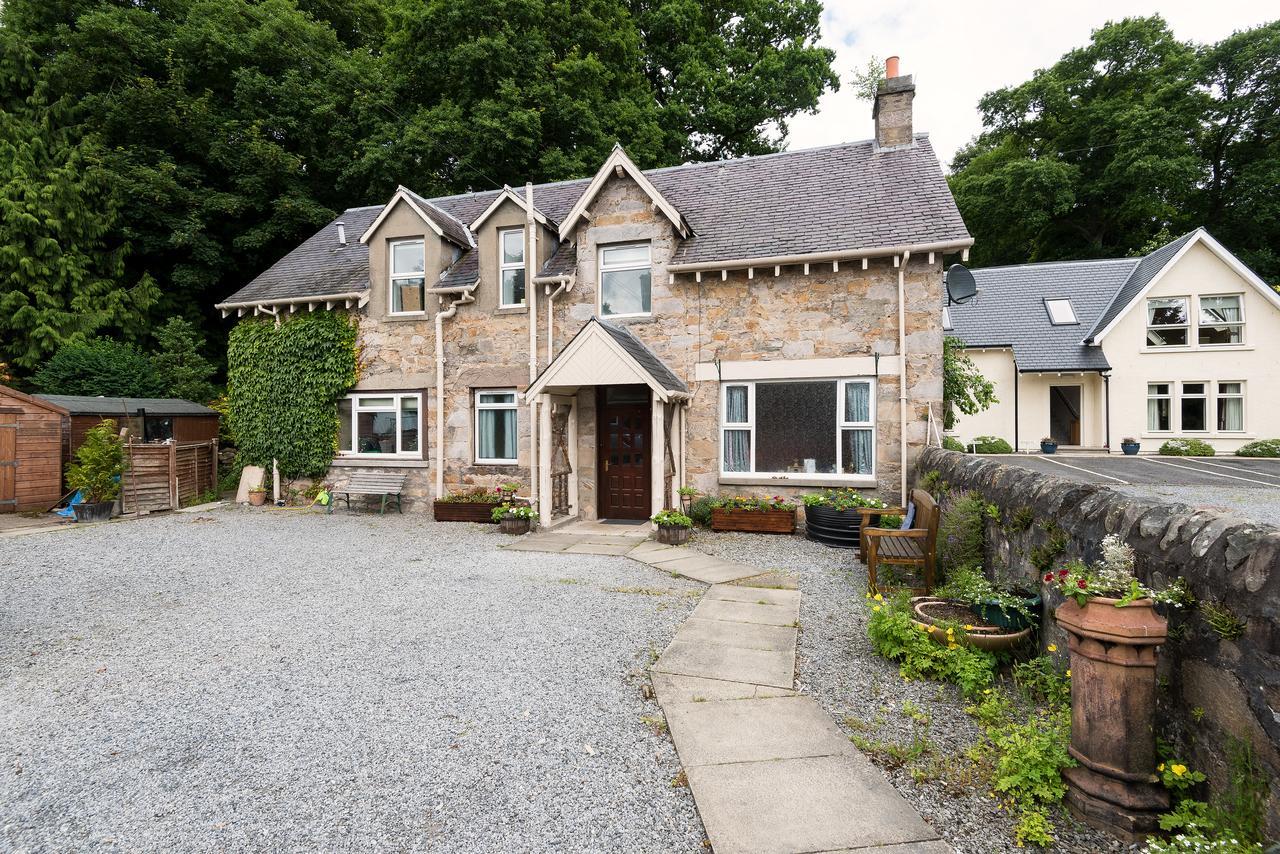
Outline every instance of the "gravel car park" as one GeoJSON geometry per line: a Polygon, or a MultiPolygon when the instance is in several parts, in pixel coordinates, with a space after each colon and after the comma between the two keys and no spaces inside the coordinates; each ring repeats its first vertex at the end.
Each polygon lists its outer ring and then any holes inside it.
{"type": "Polygon", "coordinates": [[[501,551],[506,538],[489,526],[434,523],[419,516],[335,515],[231,508],[7,538],[0,553],[0,737],[6,772],[0,776],[0,850],[198,850],[699,851],[704,835],[688,790],[671,784],[681,768],[669,739],[659,733],[657,706],[641,697],[642,670],[692,609],[702,587],[622,558],[501,551]]]}

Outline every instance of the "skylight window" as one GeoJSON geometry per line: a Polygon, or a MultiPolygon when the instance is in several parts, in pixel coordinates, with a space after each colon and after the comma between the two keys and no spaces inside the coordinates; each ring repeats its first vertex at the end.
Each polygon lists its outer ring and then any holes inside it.
{"type": "Polygon", "coordinates": [[[1060,298],[1062,299],[1045,299],[1045,305],[1052,325],[1066,325],[1079,323],[1070,299],[1060,298]]]}

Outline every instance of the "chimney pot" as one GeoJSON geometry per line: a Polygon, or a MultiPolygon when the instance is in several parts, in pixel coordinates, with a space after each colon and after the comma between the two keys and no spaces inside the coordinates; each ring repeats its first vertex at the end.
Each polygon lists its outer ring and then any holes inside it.
{"type": "Polygon", "coordinates": [[[340,221],[336,223],[338,243],[343,246],[347,245],[345,229],[345,223],[340,221]]]}
{"type": "Polygon", "coordinates": [[[899,56],[895,55],[887,58],[885,65],[885,72],[887,80],[899,76],[899,56]]]}

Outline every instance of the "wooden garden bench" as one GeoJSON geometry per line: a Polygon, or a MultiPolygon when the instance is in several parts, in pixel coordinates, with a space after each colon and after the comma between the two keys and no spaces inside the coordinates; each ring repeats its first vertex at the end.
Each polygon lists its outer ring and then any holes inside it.
{"type": "MultiPolygon", "coordinates": [[[[870,590],[874,593],[882,592],[878,586],[877,572],[883,566],[906,566],[919,570],[923,585],[910,588],[915,594],[926,595],[931,592],[935,584],[937,539],[940,520],[940,509],[934,498],[922,489],[912,490],[911,500],[916,512],[910,529],[896,530],[863,526],[861,534],[860,553],[867,565],[870,590]]],[[[882,515],[901,515],[909,512],[904,508],[888,508],[874,511],[882,515]]]]}
{"type": "Polygon", "coordinates": [[[345,487],[333,490],[333,496],[327,512],[331,513],[340,495],[346,501],[347,509],[351,509],[351,496],[381,497],[380,513],[385,513],[389,499],[394,499],[397,511],[402,513],[401,495],[406,477],[405,473],[381,472],[361,472],[353,475],[345,487]]]}

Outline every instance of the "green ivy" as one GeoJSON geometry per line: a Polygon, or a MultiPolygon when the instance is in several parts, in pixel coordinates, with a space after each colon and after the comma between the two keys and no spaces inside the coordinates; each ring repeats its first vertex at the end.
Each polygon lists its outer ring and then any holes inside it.
{"type": "Polygon", "coordinates": [[[338,425],[336,404],[357,380],[356,324],[349,316],[330,312],[314,312],[291,317],[277,327],[273,320],[247,320],[231,331],[228,347],[228,414],[238,446],[240,462],[269,468],[274,458],[284,478],[315,477],[325,473],[337,450],[338,425]]]}

